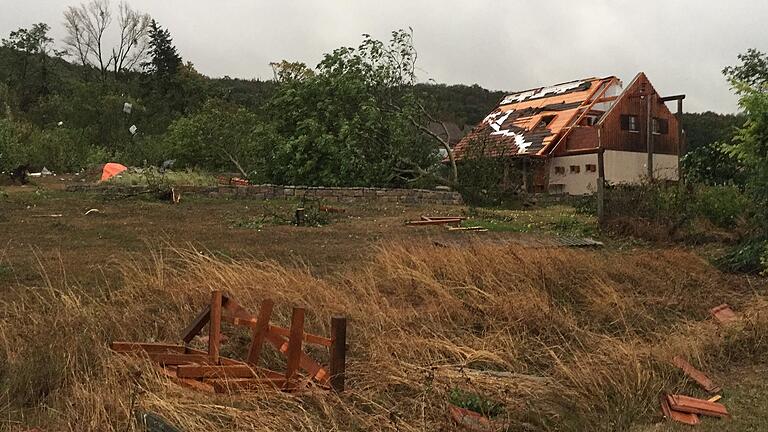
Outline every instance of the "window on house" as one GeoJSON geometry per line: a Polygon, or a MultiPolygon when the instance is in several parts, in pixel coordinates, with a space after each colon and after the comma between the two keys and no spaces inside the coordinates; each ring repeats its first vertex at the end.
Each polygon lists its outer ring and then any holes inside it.
{"type": "Polygon", "coordinates": [[[632,132],[639,132],[639,126],[638,117],[634,115],[621,115],[621,129],[632,132]]]}
{"type": "Polygon", "coordinates": [[[580,166],[578,165],[571,165],[570,168],[570,173],[580,173],[580,166]]]}
{"type": "Polygon", "coordinates": [[[556,166],[555,169],[555,174],[560,175],[565,175],[565,167],[561,166],[556,166]]]}
{"type": "Polygon", "coordinates": [[[585,121],[587,126],[593,126],[598,123],[599,119],[599,117],[595,115],[590,115],[586,117],[585,121]]]}
{"type": "Polygon", "coordinates": [[[666,119],[654,118],[652,120],[652,130],[653,134],[659,135],[668,134],[668,122],[666,119]]]}
{"type": "Polygon", "coordinates": [[[597,166],[594,164],[586,164],[585,167],[586,172],[596,172],[597,170],[597,166]]]}

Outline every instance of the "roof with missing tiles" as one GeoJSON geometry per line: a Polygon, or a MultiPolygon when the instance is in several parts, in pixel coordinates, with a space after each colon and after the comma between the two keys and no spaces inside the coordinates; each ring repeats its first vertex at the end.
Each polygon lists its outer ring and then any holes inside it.
{"type": "Polygon", "coordinates": [[[588,78],[510,94],[503,98],[496,109],[491,113],[454,147],[454,156],[458,161],[473,153],[489,156],[547,155],[556,143],[581,116],[587,108],[594,111],[596,103],[601,96],[607,96],[606,90],[616,83],[620,90],[620,81],[616,77],[588,78]]]}

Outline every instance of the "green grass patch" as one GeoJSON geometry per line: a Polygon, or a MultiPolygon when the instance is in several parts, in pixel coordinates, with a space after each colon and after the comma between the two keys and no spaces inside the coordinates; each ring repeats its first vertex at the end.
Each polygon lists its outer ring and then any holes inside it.
{"type": "Polygon", "coordinates": [[[505,232],[543,232],[574,236],[593,236],[597,234],[598,228],[595,218],[590,215],[584,214],[571,207],[565,206],[551,206],[550,207],[522,210],[507,210],[474,208],[469,210],[469,218],[465,224],[469,226],[482,226],[490,231],[505,232]]]}
{"type": "Polygon", "coordinates": [[[139,171],[129,170],[111,178],[106,182],[109,184],[124,186],[215,186],[219,183],[217,178],[210,174],[194,170],[176,171],[168,171],[160,172],[156,167],[148,167],[139,171]]]}

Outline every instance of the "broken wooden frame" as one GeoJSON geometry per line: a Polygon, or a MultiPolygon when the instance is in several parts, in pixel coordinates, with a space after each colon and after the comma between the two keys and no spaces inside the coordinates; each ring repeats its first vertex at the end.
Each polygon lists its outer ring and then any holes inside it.
{"type": "Polygon", "coordinates": [[[346,345],[346,317],[332,317],[330,338],[304,332],[305,308],[293,308],[290,328],[271,325],[270,320],[275,303],[269,299],[262,301],[258,315],[254,316],[228,296],[217,290],[212,292],[211,302],[205,306],[182,332],[183,345],[155,343],[113,342],[111,346],[113,350],[120,353],[141,355],[158,364],[162,373],[182,385],[203,391],[220,393],[252,389],[268,384],[286,391],[295,391],[307,387],[310,383],[343,392],[345,383],[346,345]],[[251,328],[252,336],[247,359],[243,361],[227,358],[220,355],[222,322],[251,328]],[[286,372],[282,373],[258,366],[265,341],[287,358],[286,372]],[[329,349],[329,366],[325,367],[303,351],[303,344],[318,345],[329,349]],[[192,349],[188,344],[208,325],[208,351],[192,349]]]}

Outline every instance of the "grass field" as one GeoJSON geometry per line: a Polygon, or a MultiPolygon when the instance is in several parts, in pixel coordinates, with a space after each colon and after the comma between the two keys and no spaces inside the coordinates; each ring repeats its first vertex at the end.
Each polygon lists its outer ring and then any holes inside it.
{"type": "MultiPolygon", "coordinates": [[[[723,401],[734,416],[729,420],[703,419],[698,431],[760,431],[768,429],[768,386],[762,378],[768,370],[768,305],[765,280],[722,274],[691,248],[636,243],[604,236],[605,249],[588,250],[554,247],[554,236],[598,236],[595,221],[565,205],[520,211],[374,204],[333,204],[347,209],[321,226],[297,227],[288,223],[298,202],[183,198],[180,205],[143,198],[112,200],[99,196],[63,192],[56,181],[38,186],[6,188],[0,195],[0,285],[3,289],[0,328],[0,429],[22,431],[35,426],[47,431],[139,431],[132,418],[138,410],[156,412],[185,431],[323,430],[454,431],[446,416],[448,401],[471,404],[481,400],[498,406],[496,420],[505,430],[612,431],[673,431],[690,429],[662,422],[656,396],[663,390],[705,396],[667,362],[674,355],[684,355],[724,387],[723,401]],[[265,296],[277,300],[277,323],[286,324],[290,305],[306,306],[308,329],[326,334],[330,315],[342,313],[350,317],[348,391],[340,395],[317,392],[293,396],[269,390],[238,396],[212,396],[180,388],[159,377],[142,361],[117,357],[107,349],[111,339],[177,342],[179,332],[216,288],[226,290],[252,311],[265,296]],[[406,227],[403,222],[424,215],[464,214],[471,218],[464,224],[488,227],[488,233],[451,232],[439,227],[406,227]],[[726,301],[743,317],[735,327],[723,330],[708,318],[708,309],[726,301]]],[[[247,338],[233,337],[223,349],[234,355],[246,349],[247,338]]],[[[279,367],[279,356],[266,356],[266,366],[279,367]]]]}

